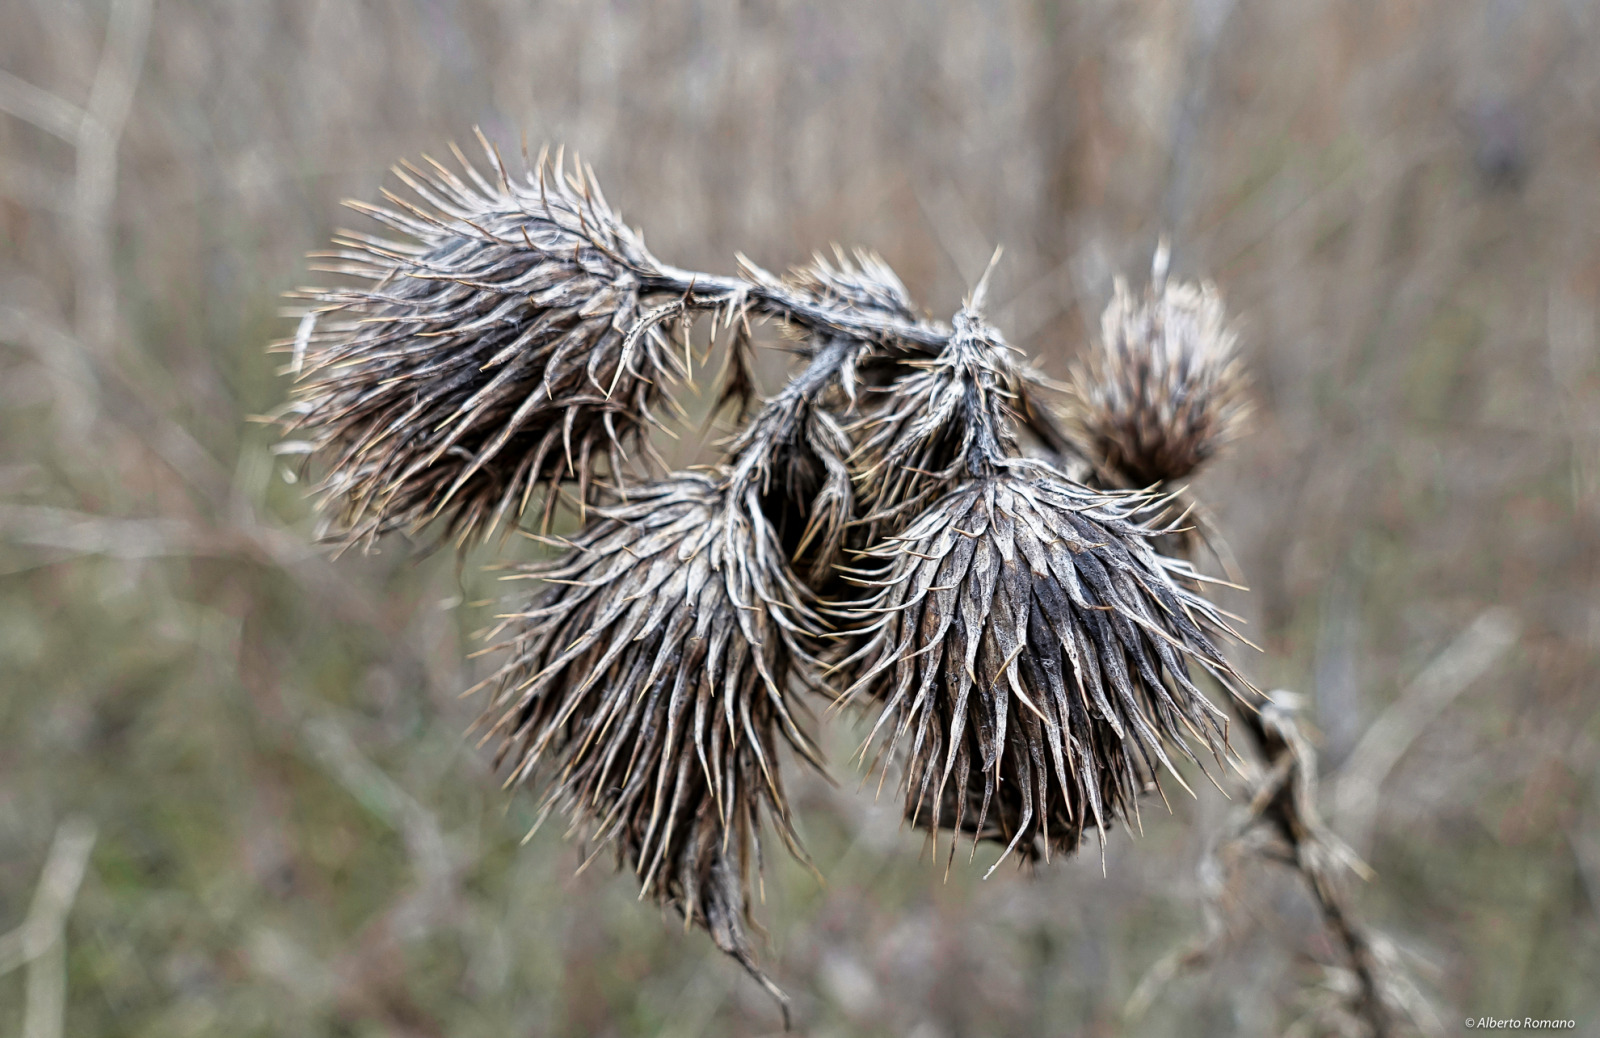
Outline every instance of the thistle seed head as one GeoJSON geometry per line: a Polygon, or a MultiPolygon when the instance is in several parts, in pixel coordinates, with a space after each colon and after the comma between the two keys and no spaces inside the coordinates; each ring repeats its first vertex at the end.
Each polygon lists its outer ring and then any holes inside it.
{"type": "Polygon", "coordinates": [[[996,332],[984,324],[977,310],[969,306],[954,317],[954,332],[943,350],[932,358],[902,362],[903,374],[878,394],[869,413],[856,426],[859,442],[854,459],[869,544],[905,525],[916,514],[963,479],[992,472],[996,465],[1017,454],[1013,405],[1021,390],[1021,375],[996,332]]]}
{"type": "Polygon", "coordinates": [[[492,174],[487,178],[462,157],[465,179],[431,160],[428,170],[407,164],[395,171],[418,201],[389,194],[390,208],[350,204],[399,236],[393,239],[350,232],[337,239],[326,269],[367,283],[356,287],[302,292],[312,303],[294,347],[297,382],[282,420],[293,450],[314,453],[327,467],[320,485],[325,535],[346,543],[367,543],[393,528],[413,532],[439,518],[447,535],[467,539],[520,516],[537,487],[573,480],[588,500],[598,462],[620,475],[625,457],[652,424],[664,385],[683,374],[683,362],[663,326],[684,314],[684,302],[647,300],[643,282],[660,266],[606,202],[590,172],[541,155],[520,179],[511,178],[496,151],[485,142],[492,174]]]}
{"type": "Polygon", "coordinates": [[[596,517],[555,562],[521,568],[513,577],[539,579],[545,586],[526,607],[507,617],[499,633],[506,655],[487,717],[510,783],[543,777],[549,784],[542,811],[560,808],[587,838],[614,845],[619,859],[638,874],[644,895],[683,914],[784,1001],[757,966],[747,932],[751,872],[760,868],[760,828],[765,815],[789,850],[803,858],[778,768],[778,740],[820,768],[820,754],[799,721],[795,681],[812,681],[810,640],[822,631],[809,594],[792,578],[776,533],[763,517],[754,486],[724,468],[712,474],[681,473],[630,491],[626,503],[596,508],[596,517]]]}
{"type": "Polygon", "coordinates": [[[987,273],[949,326],[920,317],[898,276],[875,254],[838,252],[777,278],[741,256],[736,278],[662,265],[607,204],[588,170],[540,157],[515,181],[486,141],[490,170],[398,169],[418,200],[358,207],[398,237],[341,236],[330,269],[365,284],[303,293],[313,304],[292,344],[297,385],[282,415],[286,453],[309,453],[320,466],[324,533],[347,545],[431,527],[464,541],[516,523],[542,488],[546,520],[566,482],[593,517],[553,561],[516,568],[510,577],[542,583],[492,634],[504,656],[483,721],[509,783],[542,782],[541,820],[553,811],[636,873],[646,895],[702,929],[787,1005],[754,960],[749,882],[760,872],[764,821],[803,860],[778,761],[782,746],[820,768],[800,697],[832,673],[879,713],[866,746],[901,763],[906,812],[914,824],[997,841],[1024,857],[1076,849],[1086,829],[1137,817],[1137,799],[1177,755],[1227,754],[1226,718],[1194,684],[1197,668],[1243,699],[1247,689],[1215,644],[1229,629],[1190,565],[1155,550],[1176,535],[1156,514],[1166,501],[1144,491],[1108,490],[1187,474],[1242,424],[1242,375],[1214,288],[1156,282],[1140,301],[1119,282],[1100,347],[1075,373],[1078,430],[1063,428],[1039,391],[1049,382],[1018,359],[983,315],[987,273]],[[671,384],[688,375],[688,324],[706,313],[732,334],[723,396],[755,401],[749,320],[767,317],[794,331],[806,367],[751,416],[716,468],[643,482],[628,453],[643,451],[671,384]],[[1022,457],[1027,432],[1047,459],[1022,457]],[[852,551],[869,569],[840,564],[852,551]]]}
{"type": "Polygon", "coordinates": [[[940,827],[1006,843],[1006,855],[1073,851],[1088,826],[1102,832],[1116,819],[1136,817],[1136,799],[1163,766],[1178,780],[1168,750],[1197,761],[1189,739],[1198,739],[1218,760],[1227,752],[1226,717],[1193,683],[1191,667],[1208,672],[1240,696],[1239,680],[1213,639],[1231,632],[1218,610],[1194,592],[1190,566],[1155,554],[1146,542],[1156,531],[1140,518],[1153,504],[1147,495],[1094,492],[1036,467],[1034,479],[1015,472],[965,482],[872,552],[883,566],[861,582],[878,590],[857,614],[867,643],[848,664],[858,676],[844,698],[868,698],[880,712],[869,737],[886,761],[902,754],[907,817],[937,833],[940,827]]]}
{"type": "Polygon", "coordinates": [[[1158,255],[1156,276],[1142,296],[1135,296],[1121,278],[1116,281],[1113,298],[1102,315],[1102,338],[1073,370],[1070,382],[1077,400],[1077,424],[1086,449],[1103,480],[1113,486],[1142,487],[1187,476],[1243,430],[1248,414],[1245,371],[1236,353],[1236,333],[1228,326],[1222,301],[1215,285],[1165,281],[1163,253],[1158,255]]]}
{"type": "Polygon", "coordinates": [[[814,592],[829,584],[844,547],[846,526],[854,518],[855,500],[849,463],[852,443],[835,413],[845,410],[856,395],[857,363],[873,353],[871,345],[856,340],[834,337],[810,343],[808,365],[756,414],[729,446],[730,466],[736,480],[757,490],[763,511],[775,529],[792,565],[814,592]]]}
{"type": "Polygon", "coordinates": [[[835,261],[816,253],[811,264],[791,270],[784,280],[796,290],[808,296],[821,306],[848,312],[871,314],[910,322],[917,319],[917,309],[900,279],[881,257],[868,250],[856,249],[851,256],[835,245],[835,261]]]}

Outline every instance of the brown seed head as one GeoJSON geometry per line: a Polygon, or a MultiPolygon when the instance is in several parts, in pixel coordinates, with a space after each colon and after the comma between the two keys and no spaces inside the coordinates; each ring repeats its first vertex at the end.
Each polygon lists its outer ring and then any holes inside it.
{"type": "Polygon", "coordinates": [[[1113,299],[1102,315],[1102,339],[1072,371],[1072,384],[1078,403],[1076,419],[1085,447],[1104,480],[1114,486],[1139,487],[1187,476],[1243,430],[1248,412],[1244,367],[1236,354],[1236,334],[1228,327],[1223,303],[1214,285],[1166,281],[1161,270],[1142,297],[1134,295],[1122,279],[1116,281],[1113,299]]]}
{"type": "Polygon", "coordinates": [[[1219,760],[1226,750],[1226,718],[1191,681],[1191,664],[1234,688],[1239,680],[1212,640],[1230,630],[1214,607],[1190,589],[1194,574],[1187,564],[1154,554],[1147,542],[1154,532],[1138,515],[1152,504],[1147,496],[1096,492],[1064,480],[1040,466],[1030,479],[1020,471],[965,482],[872,553],[884,566],[864,583],[879,590],[858,614],[868,641],[853,662],[858,677],[845,698],[868,697],[881,711],[867,743],[888,732],[878,752],[889,760],[902,753],[907,817],[936,832],[943,827],[1003,842],[1027,856],[1075,850],[1087,826],[1102,832],[1114,819],[1135,817],[1137,797],[1163,766],[1175,776],[1167,750],[1195,759],[1188,737],[1198,738],[1219,760]]]}
{"type": "Polygon", "coordinates": [[[903,527],[927,505],[969,475],[991,471],[997,461],[1017,454],[1014,404],[1021,388],[1021,375],[995,331],[984,324],[978,312],[971,307],[955,315],[953,335],[940,353],[928,359],[902,362],[902,375],[873,398],[869,411],[856,426],[859,443],[854,460],[869,544],[903,527]]]}
{"type": "Polygon", "coordinates": [[[788,850],[803,858],[781,782],[777,750],[780,737],[810,764],[821,766],[819,753],[797,719],[794,680],[811,680],[810,640],[822,630],[807,593],[793,580],[775,532],[760,512],[757,489],[726,469],[710,475],[682,473],[630,491],[626,503],[604,507],[558,561],[522,568],[517,576],[542,580],[545,588],[525,607],[506,619],[501,632],[506,657],[489,711],[498,757],[516,783],[540,776],[550,785],[543,809],[560,808],[587,838],[615,845],[619,860],[640,876],[643,894],[678,911],[784,1000],[757,967],[747,934],[750,873],[759,867],[761,817],[769,818],[788,850]]]}
{"type": "Polygon", "coordinates": [[[869,252],[815,261],[779,279],[740,256],[738,277],[720,277],[661,265],[608,206],[588,171],[540,158],[515,182],[487,142],[492,179],[462,161],[465,179],[439,165],[397,171],[421,201],[358,207],[401,237],[340,237],[332,269],[366,285],[306,292],[313,305],[292,345],[298,384],[282,418],[295,452],[321,459],[325,533],[347,545],[437,524],[462,541],[516,521],[542,486],[547,517],[564,482],[594,517],[554,561],[515,569],[543,586],[494,632],[504,657],[484,719],[509,783],[543,781],[541,818],[554,809],[638,874],[644,895],[679,912],[787,1003],[757,966],[749,937],[751,874],[760,872],[763,821],[803,860],[779,768],[780,743],[820,768],[799,699],[826,668],[880,712],[866,747],[902,761],[906,812],[915,824],[997,840],[1026,857],[1076,849],[1086,829],[1137,816],[1137,796],[1197,740],[1217,758],[1228,752],[1224,715],[1196,688],[1190,668],[1209,672],[1237,696],[1244,685],[1212,640],[1230,631],[1187,563],[1163,556],[1153,494],[1089,489],[1064,471],[1119,487],[1187,474],[1234,432],[1244,416],[1241,376],[1214,288],[1163,283],[1137,302],[1119,281],[1100,350],[1075,372],[1082,440],[1060,427],[1040,391],[1048,382],[1019,361],[982,315],[987,274],[949,326],[920,318],[896,274],[869,252]],[[723,395],[755,400],[749,320],[775,318],[796,332],[807,367],[750,418],[717,468],[635,484],[626,452],[643,449],[668,385],[688,373],[688,322],[707,313],[732,332],[723,395]],[[1021,457],[1024,430],[1054,463],[1021,457]],[[850,552],[877,569],[844,568],[850,552]]]}
{"type": "Polygon", "coordinates": [[[359,287],[308,291],[312,306],[294,346],[298,381],[283,420],[293,450],[312,452],[327,465],[321,489],[325,534],[345,543],[368,543],[391,528],[414,532],[440,518],[446,534],[470,539],[520,515],[537,487],[574,479],[587,500],[597,461],[619,473],[627,450],[640,443],[665,384],[683,373],[683,362],[663,327],[686,312],[683,300],[647,300],[642,284],[660,265],[610,208],[588,170],[539,157],[522,179],[512,179],[488,143],[492,180],[462,160],[466,181],[440,164],[395,170],[419,201],[390,194],[391,208],[351,204],[400,236],[397,240],[350,233],[336,240],[331,270],[368,283],[359,287]]]}

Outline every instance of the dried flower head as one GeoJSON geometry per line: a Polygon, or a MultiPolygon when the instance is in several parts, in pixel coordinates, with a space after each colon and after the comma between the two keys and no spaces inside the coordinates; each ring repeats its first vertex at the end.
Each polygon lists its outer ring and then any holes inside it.
{"type": "Polygon", "coordinates": [[[855,397],[858,362],[872,354],[870,344],[834,336],[811,344],[808,365],[756,414],[729,447],[735,476],[758,492],[761,511],[770,519],[790,561],[814,592],[830,585],[843,548],[847,525],[854,518],[855,502],[849,458],[852,447],[847,433],[834,413],[855,397]]]}
{"type": "Polygon", "coordinates": [[[877,254],[867,250],[857,249],[850,256],[835,245],[835,259],[831,262],[820,254],[815,254],[810,264],[791,270],[784,279],[794,288],[821,305],[846,311],[908,321],[917,320],[917,308],[897,274],[877,254]]]}
{"type": "Polygon", "coordinates": [[[1229,628],[1214,607],[1190,590],[1195,576],[1186,563],[1158,556],[1147,543],[1154,531],[1138,514],[1152,504],[1147,496],[1096,492],[1067,482],[1039,465],[1031,470],[974,479],[951,492],[870,555],[884,564],[861,582],[879,589],[862,614],[874,617],[849,696],[869,695],[881,708],[869,742],[888,729],[887,757],[904,750],[903,784],[908,818],[933,830],[947,827],[1033,854],[1076,850],[1086,826],[1103,832],[1112,819],[1133,817],[1138,796],[1163,766],[1179,781],[1166,748],[1196,760],[1185,733],[1201,739],[1217,758],[1226,752],[1226,719],[1191,680],[1191,662],[1233,687],[1234,673],[1212,639],[1229,628]]]}
{"type": "Polygon", "coordinates": [[[1194,591],[1198,577],[1187,563],[1158,555],[1150,542],[1169,530],[1155,526],[1151,495],[1092,491],[1045,463],[1019,456],[1017,429],[1025,380],[998,334],[981,319],[981,282],[942,352],[888,387],[885,405],[863,426],[870,508],[865,522],[881,524],[862,555],[880,566],[853,572],[853,579],[875,593],[851,610],[865,644],[839,666],[855,678],[843,698],[869,698],[880,710],[869,744],[886,729],[893,733],[879,748],[890,761],[902,754],[907,816],[916,824],[1006,841],[1006,855],[1074,850],[1088,825],[1098,830],[1136,811],[1136,798],[1162,765],[1173,773],[1168,747],[1196,760],[1185,734],[1201,739],[1218,759],[1227,751],[1225,716],[1192,683],[1191,661],[1235,688],[1235,676],[1212,636],[1232,633],[1215,609],[1194,591]]]}
{"type": "Polygon", "coordinates": [[[802,857],[777,763],[780,737],[808,762],[820,767],[818,751],[798,721],[792,678],[806,679],[813,661],[806,641],[821,630],[807,593],[792,579],[775,532],[759,510],[755,488],[725,468],[712,474],[683,473],[631,490],[626,503],[604,507],[557,561],[523,568],[513,576],[541,580],[543,591],[501,625],[506,657],[488,715],[494,719],[486,737],[499,740],[496,762],[508,766],[512,783],[542,776],[551,783],[542,811],[559,807],[588,839],[614,844],[619,858],[639,875],[643,894],[680,912],[688,923],[700,927],[783,1001],[758,967],[747,935],[750,873],[759,870],[761,817],[769,818],[788,849],[802,857]]]}
{"type": "Polygon", "coordinates": [[[1141,487],[1186,476],[1242,431],[1248,414],[1245,371],[1236,353],[1236,333],[1228,326],[1223,303],[1215,285],[1166,281],[1166,255],[1164,247],[1157,254],[1152,282],[1142,296],[1135,296],[1121,278],[1116,281],[1112,300],[1102,315],[1102,337],[1071,375],[1079,406],[1076,416],[1087,454],[1093,459],[1102,479],[1116,486],[1141,487]]]}
{"type": "Polygon", "coordinates": [[[638,875],[644,894],[701,928],[786,1004],[755,962],[749,884],[760,872],[763,822],[803,859],[781,776],[780,752],[821,767],[801,698],[831,673],[880,713],[867,744],[902,764],[907,813],[915,824],[997,840],[1026,857],[1076,849],[1086,829],[1137,816],[1137,798],[1178,755],[1227,754],[1225,718],[1195,684],[1196,668],[1243,695],[1215,640],[1231,633],[1189,564],[1160,554],[1163,500],[1144,492],[1089,488],[1077,476],[1116,488],[1184,474],[1235,431],[1244,413],[1238,366],[1214,289],[1157,282],[1140,303],[1119,284],[1102,347],[1077,373],[1080,439],[1063,429],[1039,389],[1045,385],[982,316],[987,274],[949,326],[921,318],[894,271],[870,252],[821,258],[778,278],[740,256],[736,278],[662,265],[610,209],[588,171],[540,158],[515,182],[487,143],[491,172],[400,169],[419,201],[360,208],[402,237],[343,236],[332,268],[367,285],[316,292],[292,347],[298,381],[283,419],[295,450],[321,459],[324,524],[345,545],[437,524],[461,541],[518,521],[542,487],[546,519],[565,483],[592,517],[555,559],[512,572],[542,584],[493,634],[504,657],[484,719],[509,783],[543,782],[541,819],[554,810],[638,875]],[[732,333],[723,396],[756,399],[749,358],[751,317],[779,318],[792,333],[805,368],[751,416],[714,468],[650,479],[634,465],[673,383],[689,374],[688,323],[707,313],[732,333]]]}
{"type": "Polygon", "coordinates": [[[784,1003],[783,996],[758,969],[746,933],[751,860],[759,871],[761,816],[771,817],[788,850],[803,858],[780,779],[776,745],[780,734],[808,763],[822,766],[814,744],[796,721],[794,698],[800,686],[819,686],[814,648],[826,629],[814,596],[795,576],[789,560],[807,556],[819,573],[831,571],[853,500],[845,458],[849,443],[823,403],[852,386],[856,360],[869,346],[837,337],[814,345],[808,366],[757,413],[731,447],[728,462],[709,474],[681,474],[629,491],[623,503],[603,508],[558,561],[524,568],[516,576],[540,579],[547,585],[530,607],[506,618],[507,654],[492,707],[499,762],[510,762],[514,782],[541,770],[559,774],[544,808],[561,807],[591,838],[616,844],[619,857],[641,875],[645,892],[703,928],[784,1003]]]}
{"type": "Polygon", "coordinates": [[[573,479],[587,499],[598,460],[620,474],[625,456],[652,423],[664,384],[683,374],[683,365],[663,326],[686,311],[683,299],[651,305],[644,280],[660,268],[637,234],[622,224],[587,171],[541,155],[523,179],[512,180],[495,150],[485,143],[494,180],[462,160],[467,181],[435,162],[428,171],[409,164],[395,171],[420,200],[419,204],[389,193],[391,209],[349,203],[402,236],[399,240],[348,233],[337,239],[330,270],[371,283],[367,286],[307,292],[313,304],[295,344],[298,383],[284,422],[298,449],[321,455],[328,465],[320,487],[335,538],[366,543],[391,528],[413,532],[441,517],[447,534],[467,538],[520,515],[538,486],[573,479]]]}
{"type": "Polygon", "coordinates": [[[869,543],[876,543],[881,535],[903,527],[919,511],[971,473],[990,470],[994,462],[1016,456],[1015,416],[1011,406],[1021,387],[1021,376],[995,331],[981,320],[983,286],[981,282],[968,306],[954,317],[954,332],[941,352],[931,358],[903,362],[904,374],[883,390],[857,428],[860,442],[854,459],[869,543]]]}

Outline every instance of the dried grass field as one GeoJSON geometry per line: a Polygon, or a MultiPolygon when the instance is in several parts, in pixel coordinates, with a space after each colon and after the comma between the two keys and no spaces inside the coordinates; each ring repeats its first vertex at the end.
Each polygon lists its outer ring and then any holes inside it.
{"type": "MultiPolygon", "coordinates": [[[[543,558],[532,540],[424,555],[396,538],[336,557],[315,541],[313,508],[266,422],[291,385],[269,343],[295,336],[284,292],[326,280],[305,257],[345,226],[370,229],[341,199],[381,202],[392,163],[471,144],[475,125],[505,149],[563,143],[595,168],[611,202],[668,264],[732,276],[737,252],[779,271],[836,242],[877,250],[931,315],[948,320],[1001,244],[988,317],[1057,380],[1095,338],[1117,274],[1141,282],[1165,233],[1176,277],[1214,279],[1235,316],[1251,381],[1252,428],[1194,482],[1249,589],[1218,594],[1261,652],[1235,645],[1230,656],[1262,689],[1285,690],[1315,751],[1319,812],[1372,869],[1347,879],[1349,903],[1408,989],[1394,1033],[1459,1034],[1465,1017],[1574,1019],[1577,1033],[1600,1033],[1600,275],[1600,6],[1575,0],[986,0],[982,3],[480,2],[461,0],[9,0],[0,7],[0,1034],[59,1035],[745,1035],[777,1032],[781,1017],[759,985],[610,866],[550,823],[531,836],[537,795],[509,790],[468,731],[484,702],[459,695],[492,671],[473,635],[494,623],[504,587],[487,565],[543,558]]],[[[788,797],[823,882],[768,841],[758,954],[807,1035],[1202,1035],[1361,1034],[1341,1006],[1357,981],[1301,876],[1236,838],[1251,788],[1233,773],[1142,805],[1143,834],[1114,830],[1103,851],[983,876],[1002,849],[987,844],[949,870],[852,761],[868,719],[850,711],[820,730],[834,784],[792,768],[788,797]]],[[[720,434],[704,387],[657,445],[674,467],[711,460],[720,434]]],[[[784,352],[763,349],[758,375],[770,395],[791,368],[784,352]]]]}

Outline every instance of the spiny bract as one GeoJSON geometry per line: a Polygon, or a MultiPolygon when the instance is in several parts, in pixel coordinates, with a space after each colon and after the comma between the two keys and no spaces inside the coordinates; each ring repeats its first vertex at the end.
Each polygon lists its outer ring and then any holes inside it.
{"type": "Polygon", "coordinates": [[[822,633],[805,591],[792,580],[774,532],[729,472],[682,474],[632,490],[627,503],[603,508],[555,562],[522,568],[517,575],[542,581],[543,590],[501,625],[506,659],[497,676],[488,736],[498,740],[497,758],[518,782],[540,775],[551,782],[544,809],[561,807],[588,839],[615,844],[619,858],[639,875],[644,893],[709,931],[716,943],[763,980],[745,932],[752,865],[759,866],[762,815],[768,816],[788,849],[800,853],[779,769],[777,746],[780,737],[806,761],[821,766],[812,738],[801,728],[790,673],[803,673],[812,661],[807,639],[822,633]]]}
{"type": "Polygon", "coordinates": [[[1187,476],[1243,431],[1248,415],[1244,368],[1236,353],[1237,334],[1228,326],[1220,294],[1213,284],[1167,281],[1165,250],[1158,251],[1153,279],[1141,297],[1132,293],[1123,279],[1116,279],[1113,298],[1102,315],[1101,339],[1074,368],[1072,386],[1076,398],[1075,423],[1102,478],[1117,486],[1139,487],[1187,476]]]}
{"type": "Polygon", "coordinates": [[[640,444],[668,384],[686,371],[662,324],[682,312],[673,302],[648,299],[644,279],[660,268],[637,235],[621,223],[586,170],[540,158],[525,179],[512,180],[492,148],[493,181],[467,166],[468,183],[439,164],[397,171],[423,204],[389,194],[392,209],[351,204],[405,238],[396,240],[348,232],[336,240],[330,270],[369,282],[368,286],[308,293],[314,304],[295,343],[298,381],[286,428],[330,463],[319,487],[333,537],[366,543],[392,528],[416,533],[435,519],[463,540],[518,518],[539,486],[574,479],[588,498],[598,460],[620,475],[627,452],[640,444]]]}
{"type": "Polygon", "coordinates": [[[862,584],[879,589],[859,613],[874,616],[851,695],[870,694],[881,710],[872,735],[888,728],[888,757],[903,760],[907,815],[914,823],[1006,842],[1006,854],[1019,847],[1026,856],[1075,851],[1087,826],[1103,832],[1112,819],[1134,817],[1137,797],[1163,766],[1182,784],[1163,747],[1174,746],[1194,761],[1185,733],[1199,737],[1218,759],[1225,751],[1225,717],[1190,680],[1190,662],[1227,683],[1232,672],[1212,638],[1229,630],[1216,610],[1186,586],[1194,583],[1187,564],[1155,555],[1146,540],[1154,531],[1137,518],[1148,498],[1088,491],[1042,470],[1031,478],[1020,473],[977,479],[958,487],[869,554],[885,564],[862,584]]]}

